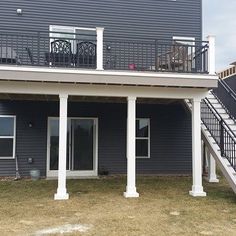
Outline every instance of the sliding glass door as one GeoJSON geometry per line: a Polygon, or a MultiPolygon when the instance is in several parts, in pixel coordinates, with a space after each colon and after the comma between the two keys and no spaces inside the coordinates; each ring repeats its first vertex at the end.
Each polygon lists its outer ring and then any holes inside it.
{"type": "Polygon", "coordinates": [[[72,146],[71,161],[71,170],[93,170],[94,166],[93,159],[94,151],[93,153],[94,141],[94,136],[93,138],[94,132],[94,121],[90,119],[72,119],[71,122],[71,138],[72,143],[71,148],[72,146]]]}
{"type": "MultiPolygon", "coordinates": [[[[96,143],[97,143],[96,136],[96,119],[90,118],[68,118],[67,135],[67,176],[92,176],[96,175],[97,166],[97,162],[96,143]]],[[[58,166],[59,136],[59,118],[49,118],[48,125],[48,131],[49,129],[48,138],[48,177],[57,175],[58,166]]]]}

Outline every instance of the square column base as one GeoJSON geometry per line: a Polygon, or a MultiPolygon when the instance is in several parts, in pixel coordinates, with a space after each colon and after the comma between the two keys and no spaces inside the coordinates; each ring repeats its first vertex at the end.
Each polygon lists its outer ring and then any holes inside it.
{"type": "Polygon", "coordinates": [[[208,182],[213,183],[219,183],[219,179],[215,178],[210,178],[212,179],[207,179],[208,182]]]}
{"type": "Polygon", "coordinates": [[[206,192],[203,191],[203,187],[200,185],[194,185],[193,184],[192,189],[190,192],[189,190],[189,194],[194,197],[204,197],[206,196],[206,192]]]}
{"type": "Polygon", "coordinates": [[[54,200],[68,200],[69,198],[69,194],[67,193],[63,194],[58,193],[54,194],[54,200]]]}
{"type": "Polygon", "coordinates": [[[135,192],[124,192],[124,194],[123,194],[125,198],[138,198],[139,197],[139,193],[135,192]]]}
{"type": "Polygon", "coordinates": [[[198,191],[189,191],[189,194],[194,197],[206,197],[206,192],[202,191],[196,192],[198,191]]]}
{"type": "Polygon", "coordinates": [[[219,179],[216,177],[213,178],[209,177],[211,178],[208,177],[203,178],[210,183],[219,183],[219,179]]]}

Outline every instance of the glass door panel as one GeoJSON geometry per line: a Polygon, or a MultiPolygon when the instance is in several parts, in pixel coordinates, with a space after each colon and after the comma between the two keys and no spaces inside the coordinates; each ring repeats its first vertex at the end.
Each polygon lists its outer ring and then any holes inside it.
{"type": "MultiPolygon", "coordinates": [[[[94,127],[95,122],[94,119],[73,118],[73,119],[68,118],[67,133],[67,171],[94,171],[94,151],[95,125],[94,127]]],[[[59,145],[59,118],[50,118],[49,121],[49,135],[50,149],[49,170],[58,170],[59,145]]]]}
{"type": "MultiPolygon", "coordinates": [[[[58,166],[59,150],[59,119],[57,118],[53,119],[51,119],[49,120],[50,138],[50,170],[58,170],[58,166]]],[[[69,154],[70,150],[69,149],[70,146],[69,141],[70,143],[69,134],[69,128],[68,126],[67,133],[67,170],[69,170],[69,154]]],[[[69,124],[68,125],[69,127],[69,124]]]]}
{"type": "Polygon", "coordinates": [[[58,156],[59,138],[59,124],[58,120],[52,119],[54,120],[49,120],[50,136],[50,170],[58,170],[58,156]]]}
{"type": "Polygon", "coordinates": [[[94,156],[93,147],[94,137],[93,133],[94,129],[94,121],[91,119],[72,119],[71,121],[72,133],[72,170],[93,170],[94,168],[94,156]]]}

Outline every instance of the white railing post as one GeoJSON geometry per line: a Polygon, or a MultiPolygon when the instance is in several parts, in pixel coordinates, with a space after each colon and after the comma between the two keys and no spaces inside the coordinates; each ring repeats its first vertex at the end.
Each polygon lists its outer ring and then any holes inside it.
{"type": "Polygon", "coordinates": [[[216,74],[215,61],[215,36],[208,36],[207,39],[209,43],[208,56],[208,71],[210,75],[214,75],[216,74]]]}
{"type": "Polygon", "coordinates": [[[58,185],[57,192],[54,196],[55,201],[56,200],[65,200],[69,198],[69,194],[67,193],[66,184],[66,166],[67,146],[67,112],[68,94],[61,94],[59,95],[60,101],[60,107],[59,128],[59,157],[58,178],[58,185]]]}
{"type": "Polygon", "coordinates": [[[136,150],[135,146],[136,138],[136,97],[128,97],[127,100],[127,151],[127,181],[126,192],[123,193],[126,198],[139,197],[139,195],[136,190],[136,150]]]}
{"type": "Polygon", "coordinates": [[[206,154],[208,166],[208,172],[207,181],[211,183],[218,183],[219,181],[218,177],[217,179],[216,170],[216,163],[208,148],[206,146],[206,154]]]}
{"type": "Polygon", "coordinates": [[[97,59],[97,68],[95,69],[100,70],[104,70],[103,65],[103,36],[104,28],[98,27],[96,28],[97,38],[97,45],[96,49],[97,59]]]}
{"type": "Polygon", "coordinates": [[[191,195],[195,197],[202,196],[206,196],[206,194],[203,190],[202,181],[202,168],[201,147],[201,108],[200,110],[201,99],[197,98],[193,98],[195,99],[192,99],[192,176],[193,180],[192,189],[189,193],[191,195]]]}

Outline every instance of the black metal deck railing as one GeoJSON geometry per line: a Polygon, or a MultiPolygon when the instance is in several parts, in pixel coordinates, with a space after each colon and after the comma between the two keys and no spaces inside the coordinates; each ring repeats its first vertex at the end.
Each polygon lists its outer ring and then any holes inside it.
{"type": "Polygon", "coordinates": [[[96,35],[80,34],[63,32],[54,32],[44,31],[36,32],[32,31],[14,32],[4,32],[0,31],[0,64],[26,65],[39,66],[62,67],[87,68],[96,68],[96,35]]]}
{"type": "Polygon", "coordinates": [[[154,40],[137,40],[123,39],[121,40],[110,38],[104,40],[105,44],[104,51],[104,66],[106,69],[123,70],[153,71],[162,72],[173,72],[196,73],[207,73],[208,71],[207,61],[208,55],[208,41],[203,41],[171,40],[170,39],[154,40]]]}
{"type": "Polygon", "coordinates": [[[236,171],[236,137],[234,133],[231,129],[223,119],[207,98],[206,98],[202,101],[201,106],[201,115],[202,121],[207,128],[213,138],[220,148],[221,154],[221,156],[226,157],[229,162],[232,168],[236,171]]]}
{"type": "MultiPolygon", "coordinates": [[[[98,60],[96,30],[93,34],[88,34],[48,31],[16,31],[0,30],[0,64],[25,65],[58,67],[89,68],[96,69],[98,60]]],[[[162,39],[160,40],[155,39],[153,40],[142,39],[136,40],[125,38],[119,40],[105,35],[103,46],[103,63],[104,69],[113,70],[127,70],[150,71],[173,72],[196,73],[208,73],[207,63],[208,51],[208,41],[194,41],[162,39]]]]}
{"type": "Polygon", "coordinates": [[[236,94],[234,91],[224,80],[220,79],[219,78],[218,87],[219,88],[213,89],[212,93],[217,97],[219,101],[222,105],[227,111],[231,118],[235,120],[236,118],[236,94]]]}

